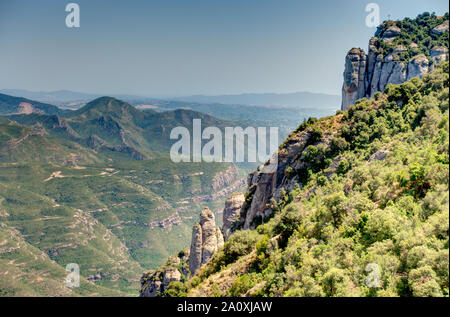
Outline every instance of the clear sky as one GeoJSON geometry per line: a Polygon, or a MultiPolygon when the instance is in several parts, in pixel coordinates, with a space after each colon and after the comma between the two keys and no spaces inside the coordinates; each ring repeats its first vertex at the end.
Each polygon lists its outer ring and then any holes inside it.
{"type": "Polygon", "coordinates": [[[183,95],[198,94],[220,94],[307,91],[340,94],[345,54],[352,47],[367,48],[368,41],[376,29],[365,26],[365,6],[372,1],[380,5],[382,21],[389,15],[394,19],[416,16],[424,11],[435,12],[439,15],[448,11],[448,2],[444,0],[382,0],[377,1],[349,0],[330,1],[322,0],[303,1],[299,0],[113,0],[109,1],[91,0],[0,0],[0,89],[12,88],[45,91],[65,89],[100,94],[183,95]],[[70,2],[79,3],[81,11],[81,28],[70,29],[65,26],[65,6],[70,2]]]}

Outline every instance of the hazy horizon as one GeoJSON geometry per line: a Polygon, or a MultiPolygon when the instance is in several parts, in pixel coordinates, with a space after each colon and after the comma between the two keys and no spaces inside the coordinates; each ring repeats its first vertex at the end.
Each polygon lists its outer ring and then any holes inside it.
{"type": "Polygon", "coordinates": [[[69,89],[47,90],[33,90],[17,88],[0,88],[0,93],[6,94],[10,93],[24,91],[22,92],[48,94],[62,93],[66,92],[69,93],[89,95],[96,96],[113,96],[126,95],[145,98],[153,98],[157,99],[159,98],[176,99],[186,97],[194,97],[198,96],[207,97],[235,96],[252,95],[278,95],[301,94],[311,94],[318,95],[335,96],[339,96],[342,94],[333,94],[317,92],[305,91],[276,92],[266,91],[268,92],[246,92],[240,93],[218,94],[193,94],[171,95],[155,95],[119,93],[103,93],[90,93],[82,91],[77,91],[69,89]]]}

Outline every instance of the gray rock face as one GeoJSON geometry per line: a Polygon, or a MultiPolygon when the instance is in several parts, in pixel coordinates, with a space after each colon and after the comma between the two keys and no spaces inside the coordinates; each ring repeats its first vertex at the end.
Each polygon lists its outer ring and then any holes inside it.
{"type": "Polygon", "coordinates": [[[397,36],[400,35],[401,31],[401,29],[395,26],[391,26],[383,33],[382,38],[392,38],[397,36]]]}
{"type": "Polygon", "coordinates": [[[354,48],[348,52],[345,60],[345,64],[344,81],[342,91],[343,99],[343,103],[348,104],[353,104],[358,98],[360,96],[365,93],[366,88],[365,75],[367,59],[365,52],[361,49],[357,48],[354,48]]]}
{"type": "MultiPolygon", "coordinates": [[[[162,289],[162,282],[159,280],[154,280],[156,281],[151,281],[145,288],[141,289],[140,296],[141,297],[157,297],[161,291],[162,289]]],[[[146,274],[144,274],[143,278],[147,278],[146,274]]]]}
{"type": "Polygon", "coordinates": [[[199,223],[195,223],[193,227],[191,244],[189,262],[189,269],[192,275],[194,274],[197,269],[201,266],[202,262],[202,229],[199,223]]]}
{"type": "Polygon", "coordinates": [[[180,271],[178,269],[174,268],[168,268],[165,272],[163,279],[162,285],[164,290],[168,288],[169,284],[173,281],[180,281],[182,276],[180,271]]]}
{"type": "Polygon", "coordinates": [[[193,228],[189,261],[189,269],[192,276],[202,265],[207,263],[216,251],[225,243],[220,229],[216,226],[214,214],[209,208],[204,208],[200,215],[200,223],[194,224],[193,228]]]}
{"type": "MultiPolygon", "coordinates": [[[[434,65],[440,62],[448,59],[448,49],[445,47],[435,47],[430,50],[430,59],[419,52],[417,44],[412,42],[409,46],[410,52],[418,54],[408,61],[401,59],[401,54],[408,49],[400,45],[396,47],[388,54],[384,55],[382,51],[378,49],[376,43],[381,39],[386,43],[392,44],[393,40],[401,34],[401,29],[396,26],[392,26],[383,31],[378,30],[369,42],[369,50],[367,56],[363,49],[355,48],[351,49],[348,53],[345,60],[345,68],[343,76],[342,101],[341,109],[345,110],[359,99],[373,97],[376,92],[383,91],[388,84],[400,84],[414,77],[421,77],[434,69],[434,65]]],[[[448,20],[439,26],[433,29],[432,33],[439,35],[448,32],[448,20]]]]}
{"type": "Polygon", "coordinates": [[[243,204],[245,200],[244,194],[240,192],[235,192],[229,196],[225,203],[225,207],[223,211],[223,220],[222,231],[225,242],[231,233],[231,230],[234,223],[239,220],[240,211],[243,204]]]}
{"type": "Polygon", "coordinates": [[[216,230],[215,219],[214,215],[210,209],[206,208],[202,210],[200,217],[200,225],[202,229],[202,264],[207,263],[209,259],[210,259],[217,248],[218,240],[216,234],[216,230]]]}
{"type": "Polygon", "coordinates": [[[217,249],[219,249],[224,246],[224,239],[223,235],[221,231],[217,226],[216,229],[216,234],[215,232],[217,239],[217,249]]]}
{"type": "MultiPolygon", "coordinates": [[[[287,140],[284,148],[277,151],[278,161],[276,171],[270,173],[264,172],[263,166],[258,167],[256,171],[249,175],[248,180],[248,195],[241,209],[239,223],[239,227],[245,229],[255,229],[259,224],[264,223],[265,219],[270,216],[273,211],[268,205],[272,198],[276,201],[280,198],[282,189],[289,191],[293,189],[296,184],[299,184],[299,179],[297,175],[291,177],[286,174],[286,170],[289,166],[293,170],[297,170],[302,167],[301,157],[312,135],[308,132],[304,132],[291,137],[287,140]]],[[[327,135],[324,139],[328,139],[327,135]]]]}
{"type": "Polygon", "coordinates": [[[233,165],[234,166],[229,167],[226,171],[220,172],[215,175],[212,181],[211,188],[211,190],[215,192],[219,190],[224,187],[231,185],[235,180],[239,178],[239,173],[237,168],[233,165]]]}
{"type": "Polygon", "coordinates": [[[439,46],[434,46],[430,52],[430,55],[434,63],[437,64],[441,62],[441,61],[445,61],[448,55],[448,49],[445,47],[439,46]]]}
{"type": "Polygon", "coordinates": [[[438,35],[442,35],[444,33],[448,33],[449,31],[449,21],[447,20],[440,25],[436,27],[432,30],[432,33],[438,35]]]}
{"type": "Polygon", "coordinates": [[[243,220],[243,229],[254,229],[260,221],[257,219],[262,219],[268,215],[271,210],[267,210],[266,204],[273,195],[274,191],[276,187],[277,175],[276,173],[259,173],[258,177],[252,185],[251,183],[250,190],[253,194],[253,198],[251,203],[247,211],[243,220]]]}
{"type": "Polygon", "coordinates": [[[412,78],[417,76],[421,77],[426,73],[430,71],[430,65],[428,59],[425,55],[421,54],[416,56],[409,62],[408,67],[408,74],[407,78],[408,80],[412,78]]]}

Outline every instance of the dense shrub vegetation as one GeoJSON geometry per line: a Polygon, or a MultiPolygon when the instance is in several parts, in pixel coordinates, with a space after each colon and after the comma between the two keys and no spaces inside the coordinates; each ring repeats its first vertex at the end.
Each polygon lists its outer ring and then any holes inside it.
{"type": "Polygon", "coordinates": [[[385,56],[393,51],[399,44],[406,48],[406,51],[400,53],[401,60],[408,60],[412,57],[418,54],[424,54],[430,58],[430,50],[436,46],[441,46],[448,47],[449,36],[448,32],[440,36],[431,32],[434,28],[450,18],[448,13],[441,17],[438,17],[433,13],[426,12],[419,15],[414,19],[406,18],[399,21],[389,21],[381,25],[376,33],[380,33],[388,28],[395,25],[402,30],[401,34],[391,43],[387,43],[380,39],[375,44],[380,52],[385,56]],[[418,47],[410,46],[411,42],[417,44],[418,47]]]}

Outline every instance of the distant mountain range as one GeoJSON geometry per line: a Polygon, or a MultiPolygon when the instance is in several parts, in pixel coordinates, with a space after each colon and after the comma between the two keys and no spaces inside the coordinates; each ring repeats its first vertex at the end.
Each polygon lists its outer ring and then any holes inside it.
{"type": "Polygon", "coordinates": [[[83,93],[66,90],[62,90],[47,92],[39,92],[20,89],[1,89],[0,93],[18,97],[22,97],[38,101],[45,103],[49,103],[55,105],[62,105],[67,103],[83,101],[88,101],[100,97],[100,95],[83,93]]]}
{"type": "Polygon", "coordinates": [[[62,110],[57,107],[27,99],[0,94],[0,115],[5,115],[10,119],[22,125],[35,129],[39,129],[41,135],[48,135],[77,143],[84,147],[98,151],[110,158],[132,159],[141,160],[153,157],[155,151],[168,153],[171,145],[169,135],[172,128],[182,126],[192,130],[193,119],[201,119],[204,126],[213,126],[221,128],[233,125],[231,121],[220,120],[208,115],[187,109],[180,109],[158,112],[149,110],[142,111],[123,101],[110,97],[100,97],[88,103],[76,111],[62,110]]]}
{"type": "MultiPolygon", "coordinates": [[[[257,93],[222,95],[196,95],[172,98],[159,98],[149,97],[127,94],[112,94],[111,96],[132,103],[138,102],[147,103],[161,103],[164,101],[171,101],[195,103],[213,104],[271,106],[297,108],[338,107],[340,104],[340,95],[333,95],[317,93],[303,92],[295,92],[293,93],[285,93],[281,94],[271,93],[257,93]]],[[[82,102],[87,102],[100,97],[102,95],[96,94],[91,94],[66,90],[53,91],[47,92],[40,92],[18,89],[0,89],[0,93],[18,97],[22,97],[59,106],[71,104],[82,104],[82,102]]]]}
{"type": "Polygon", "coordinates": [[[238,104],[265,106],[278,106],[298,108],[332,107],[340,104],[340,95],[331,95],[318,93],[302,92],[295,92],[293,93],[285,93],[281,94],[271,93],[261,93],[263,94],[254,93],[231,95],[220,95],[214,96],[198,95],[175,98],[171,99],[173,100],[190,102],[207,103],[238,104]]]}
{"type": "MultiPolygon", "coordinates": [[[[155,112],[172,111],[178,109],[187,109],[227,121],[238,121],[247,126],[264,126],[279,127],[280,142],[307,117],[320,117],[333,114],[340,106],[340,97],[331,95],[301,92],[289,94],[254,94],[211,96],[188,96],[177,99],[161,99],[131,95],[120,95],[112,97],[125,101],[140,110],[155,112]]],[[[100,96],[69,91],[41,92],[32,92],[25,90],[2,90],[19,97],[0,94],[0,102],[4,101],[4,107],[0,107],[0,115],[30,112],[30,106],[26,107],[20,106],[22,102],[30,104],[34,107],[34,112],[41,112],[62,115],[81,108],[94,99],[100,96]],[[53,109],[43,111],[43,106],[47,109],[53,109]],[[52,105],[58,105],[59,109],[52,105]]]]}

